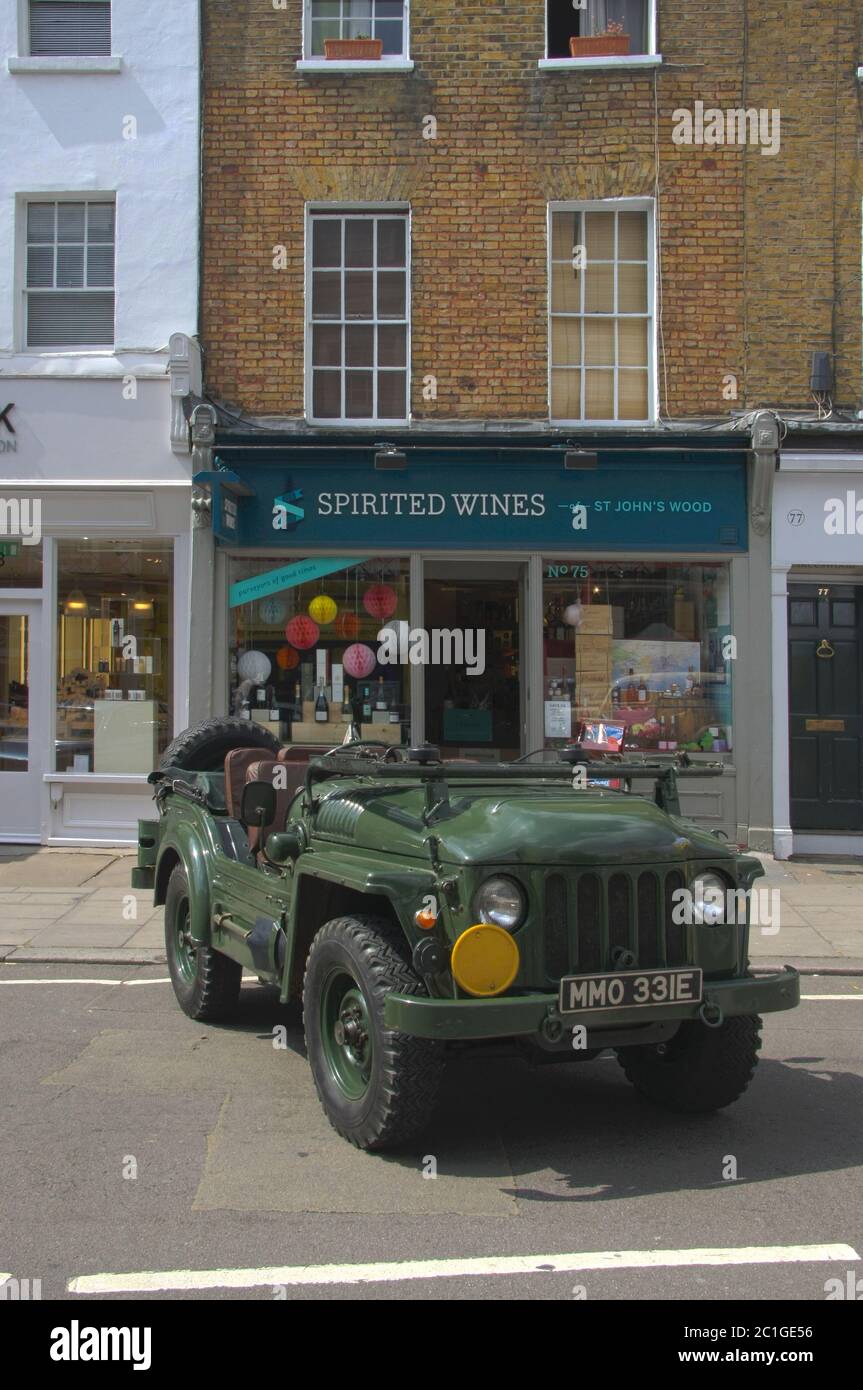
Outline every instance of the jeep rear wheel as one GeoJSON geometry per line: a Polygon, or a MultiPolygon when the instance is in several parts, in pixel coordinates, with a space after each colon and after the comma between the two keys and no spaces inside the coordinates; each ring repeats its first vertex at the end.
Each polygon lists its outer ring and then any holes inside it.
{"type": "Polygon", "coordinates": [[[389,993],[425,994],[423,985],[410,966],[402,932],[384,919],[351,916],[335,919],[323,925],[313,940],[306,965],[303,995],[304,1024],[308,1056],[319,1099],[334,1129],[359,1148],[379,1150],[403,1144],[424,1129],[433,1110],[443,1066],[440,1045],[388,1029],[384,1023],[384,1002],[389,993]]]}
{"type": "Polygon", "coordinates": [[[238,1004],[242,973],[242,966],[212,948],[196,942],[190,932],[190,892],[186,872],[182,865],[177,865],[172,872],[168,885],[165,903],[165,936],[167,963],[175,995],[182,1010],[191,1018],[202,1021],[219,1021],[231,1015],[238,1004]]]}
{"type": "Polygon", "coordinates": [[[709,1113],[731,1104],[746,1090],[754,1074],[761,1045],[760,1029],[763,1022],[758,1016],[734,1016],[724,1021],[719,1027],[711,1028],[699,1021],[685,1021],[667,1044],[618,1049],[617,1056],[627,1078],[646,1098],[671,1110],[691,1114],[709,1113]]]}

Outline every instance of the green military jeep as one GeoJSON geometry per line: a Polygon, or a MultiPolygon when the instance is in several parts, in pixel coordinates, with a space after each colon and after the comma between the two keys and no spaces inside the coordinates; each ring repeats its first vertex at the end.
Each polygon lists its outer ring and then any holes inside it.
{"type": "Polygon", "coordinates": [[[522,1053],[535,1062],[592,1059],[610,1047],[636,1089],[657,1103],[687,1113],[710,1112],[735,1100],[750,1082],[760,1045],[760,1013],[793,1008],[800,998],[795,970],[752,976],[747,956],[749,891],[762,865],[680,816],[676,779],[697,771],[672,760],[591,760],[577,747],[538,763],[443,763],[436,749],[354,744],[317,756],[282,746],[265,728],[239,719],[219,719],[196,726],[174,740],[152,778],[160,819],[141,823],[134,887],[155,889],[155,903],[164,904],[167,960],[178,1003],[195,1020],[225,1019],[236,1006],[244,967],[281,991],[282,1002],[302,998],[308,1057],[321,1103],[336,1131],[361,1148],[382,1149],[405,1143],[428,1123],[446,1058],[479,1044],[522,1053]]]}

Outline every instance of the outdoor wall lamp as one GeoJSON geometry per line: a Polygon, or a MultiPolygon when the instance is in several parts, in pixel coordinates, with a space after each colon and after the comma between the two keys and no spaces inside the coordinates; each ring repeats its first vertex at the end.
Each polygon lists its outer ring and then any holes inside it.
{"type": "Polygon", "coordinates": [[[598,468],[598,456],[596,452],[579,449],[568,449],[564,456],[564,469],[568,471],[594,469],[598,468]]]}
{"type": "Polygon", "coordinates": [[[374,457],[374,466],[376,470],[405,471],[407,466],[407,459],[406,454],[390,444],[382,444],[377,446],[377,450],[374,457]]]}

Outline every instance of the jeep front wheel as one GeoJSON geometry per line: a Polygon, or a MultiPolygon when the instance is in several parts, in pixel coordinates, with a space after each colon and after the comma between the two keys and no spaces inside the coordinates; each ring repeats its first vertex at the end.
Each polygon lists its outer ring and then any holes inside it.
{"type": "Polygon", "coordinates": [[[304,1024],[308,1057],[320,1103],[336,1131],[361,1149],[380,1150],[405,1143],[425,1127],[433,1110],[443,1065],[440,1045],[388,1029],[384,1023],[384,1002],[389,993],[424,994],[424,987],[409,965],[405,941],[399,929],[384,919],[348,916],[328,921],[316,934],[307,959],[303,995],[304,1024]]]}
{"type": "Polygon", "coordinates": [[[171,873],[166,894],[164,919],[167,963],[175,995],[182,1010],[191,1018],[202,1021],[219,1021],[229,1016],[236,1009],[241,985],[242,966],[209,946],[195,942],[190,932],[190,891],[185,867],[178,864],[171,873]]]}
{"type": "Polygon", "coordinates": [[[667,1044],[630,1047],[618,1050],[617,1056],[627,1078],[646,1098],[670,1110],[690,1114],[709,1113],[731,1104],[746,1090],[754,1073],[761,1044],[760,1030],[763,1021],[757,1016],[735,1016],[725,1020],[719,1027],[711,1028],[699,1021],[685,1021],[667,1044]]]}

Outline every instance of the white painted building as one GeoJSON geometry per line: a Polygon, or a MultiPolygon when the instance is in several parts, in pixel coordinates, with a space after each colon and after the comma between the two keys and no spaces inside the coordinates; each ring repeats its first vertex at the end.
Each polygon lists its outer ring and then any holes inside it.
{"type": "Polygon", "coordinates": [[[65,844],[120,843],[135,840],[137,818],[153,811],[146,778],[161,747],[188,722],[191,459],[177,406],[196,376],[188,338],[197,332],[199,209],[199,0],[0,0],[0,631],[0,840],[65,844]],[[174,420],[172,425],[171,339],[173,335],[174,420]]]}

